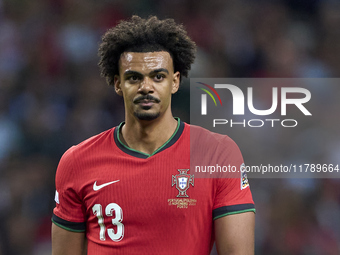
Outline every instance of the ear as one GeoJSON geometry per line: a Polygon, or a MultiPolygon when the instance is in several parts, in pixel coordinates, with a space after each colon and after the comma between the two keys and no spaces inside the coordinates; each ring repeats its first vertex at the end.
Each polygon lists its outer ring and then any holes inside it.
{"type": "Polygon", "coordinates": [[[115,75],[114,79],[114,83],[115,91],[118,95],[122,96],[123,95],[121,90],[121,86],[120,77],[117,75],[115,75]]]}
{"type": "Polygon", "coordinates": [[[180,72],[176,71],[178,72],[174,73],[173,78],[173,84],[171,93],[173,94],[177,92],[179,88],[180,82],[180,72]]]}

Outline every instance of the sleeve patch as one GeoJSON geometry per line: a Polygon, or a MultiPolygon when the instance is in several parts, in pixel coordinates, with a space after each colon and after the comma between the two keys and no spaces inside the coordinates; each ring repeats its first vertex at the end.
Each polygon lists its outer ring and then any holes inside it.
{"type": "Polygon", "coordinates": [[[249,187],[249,183],[246,172],[246,168],[244,163],[242,163],[240,167],[241,177],[241,190],[245,189],[245,188],[249,187]]]}
{"type": "Polygon", "coordinates": [[[55,199],[54,199],[56,203],[60,204],[58,203],[60,203],[59,200],[59,194],[57,190],[55,192],[55,199]]]}
{"type": "Polygon", "coordinates": [[[238,205],[224,206],[213,210],[213,220],[215,220],[221,217],[229,215],[235,214],[252,211],[253,212],[255,212],[255,205],[253,204],[240,204],[238,205]]]}
{"type": "Polygon", "coordinates": [[[85,232],[86,228],[86,223],[84,222],[70,222],[63,219],[59,217],[54,214],[52,216],[52,222],[58,226],[66,230],[74,232],[85,232]]]}

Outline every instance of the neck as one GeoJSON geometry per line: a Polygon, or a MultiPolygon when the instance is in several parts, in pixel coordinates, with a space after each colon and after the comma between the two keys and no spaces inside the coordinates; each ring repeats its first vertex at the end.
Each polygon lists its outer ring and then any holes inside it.
{"type": "Polygon", "coordinates": [[[154,152],[170,139],[177,127],[177,120],[174,119],[172,115],[166,116],[165,114],[164,116],[160,116],[156,119],[151,121],[142,121],[135,118],[126,119],[126,122],[121,131],[122,141],[126,145],[130,148],[147,154],[151,154],[154,152]]]}

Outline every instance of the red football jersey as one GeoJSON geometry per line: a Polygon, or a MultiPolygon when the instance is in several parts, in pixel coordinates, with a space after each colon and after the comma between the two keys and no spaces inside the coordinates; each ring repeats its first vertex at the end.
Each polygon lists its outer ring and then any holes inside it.
{"type": "Polygon", "coordinates": [[[56,175],[56,206],[53,212],[52,221],[57,225],[68,230],[78,232],[86,231],[89,255],[122,254],[185,254],[206,255],[210,253],[214,241],[213,234],[213,220],[227,215],[249,211],[255,211],[252,197],[248,183],[240,178],[195,178],[194,170],[190,168],[190,131],[205,139],[197,141],[197,146],[202,146],[205,140],[209,141],[209,147],[214,148],[214,155],[224,155],[224,161],[233,165],[241,166],[243,162],[242,156],[237,146],[229,137],[211,132],[199,127],[191,126],[178,120],[178,127],[173,136],[161,147],[151,155],[139,152],[126,147],[119,139],[119,130],[122,125],[104,132],[70,148],[63,156],[59,164],[56,175]],[[219,154],[215,150],[224,150],[219,154]]]}

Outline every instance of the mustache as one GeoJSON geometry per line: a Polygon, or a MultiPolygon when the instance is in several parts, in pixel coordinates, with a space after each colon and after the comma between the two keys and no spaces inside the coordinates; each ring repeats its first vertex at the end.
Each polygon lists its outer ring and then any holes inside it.
{"type": "Polygon", "coordinates": [[[160,101],[161,100],[148,94],[146,95],[142,95],[133,100],[133,103],[137,104],[138,103],[144,100],[155,101],[153,102],[159,103],[160,101]]]}

